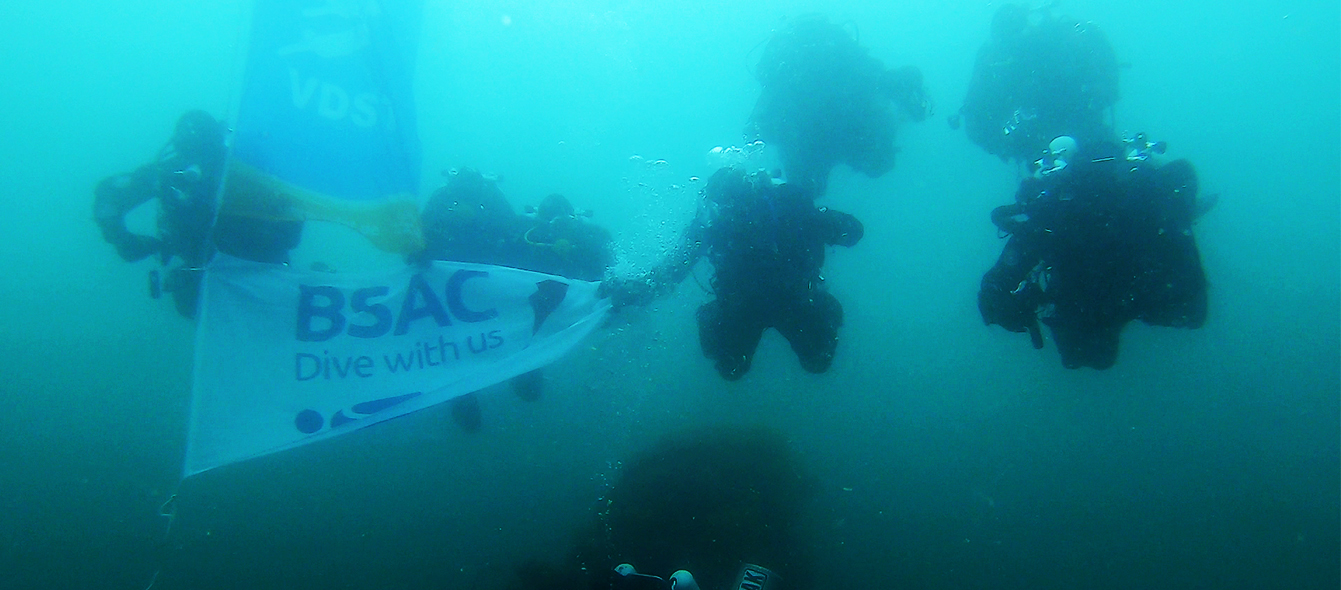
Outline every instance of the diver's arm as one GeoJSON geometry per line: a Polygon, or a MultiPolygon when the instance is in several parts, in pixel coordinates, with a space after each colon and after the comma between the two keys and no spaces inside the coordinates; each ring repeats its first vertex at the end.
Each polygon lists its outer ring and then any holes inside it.
{"type": "Polygon", "coordinates": [[[1043,260],[1020,236],[1012,236],[1007,242],[998,261],[982,278],[978,299],[980,313],[986,325],[997,324],[1012,332],[1029,332],[1034,349],[1042,348],[1043,342],[1036,311],[1042,303],[1042,290],[1031,278],[1032,272],[1043,260]]]}
{"type": "Polygon", "coordinates": [[[703,252],[704,226],[696,221],[685,232],[679,244],[663,261],[648,273],[654,287],[658,291],[657,295],[668,293],[688,276],[700,258],[703,252]]]}
{"type": "Polygon", "coordinates": [[[687,277],[704,253],[703,241],[705,226],[696,220],[685,232],[679,244],[659,263],[648,271],[628,278],[611,278],[602,283],[601,290],[603,294],[610,297],[615,307],[630,305],[646,305],[656,298],[668,294],[682,281],[687,277]]]}
{"type": "Polygon", "coordinates": [[[853,215],[822,207],[816,210],[822,228],[824,232],[824,240],[825,244],[852,247],[864,236],[864,225],[853,215]]]}
{"type": "Polygon", "coordinates": [[[1028,235],[1036,226],[1032,221],[1033,214],[1039,207],[1044,205],[1042,199],[1047,193],[1045,184],[1042,180],[1034,178],[1025,178],[1017,190],[1013,203],[997,207],[992,210],[990,216],[992,223],[1001,231],[1007,234],[1019,236],[1028,235]]]}
{"type": "Polygon", "coordinates": [[[1022,204],[1017,203],[995,207],[990,214],[992,223],[1002,232],[1012,235],[1020,235],[1025,233],[1029,219],[1022,204]]]}
{"type": "Polygon", "coordinates": [[[120,256],[128,262],[138,261],[162,249],[162,242],[154,237],[130,233],[125,224],[125,216],[131,211],[156,197],[158,193],[160,169],[157,164],[148,164],[131,173],[108,177],[95,186],[94,217],[105,240],[116,248],[120,256]]]}

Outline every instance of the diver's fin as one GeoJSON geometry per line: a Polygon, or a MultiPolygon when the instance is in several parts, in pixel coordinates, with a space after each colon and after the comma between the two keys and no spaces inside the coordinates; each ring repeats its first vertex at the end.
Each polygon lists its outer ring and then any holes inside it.
{"type": "Polygon", "coordinates": [[[1199,194],[1194,202],[1193,209],[1193,214],[1192,218],[1194,222],[1198,220],[1207,213],[1214,209],[1218,202],[1220,197],[1219,193],[1209,193],[1207,194],[1199,194]]]}

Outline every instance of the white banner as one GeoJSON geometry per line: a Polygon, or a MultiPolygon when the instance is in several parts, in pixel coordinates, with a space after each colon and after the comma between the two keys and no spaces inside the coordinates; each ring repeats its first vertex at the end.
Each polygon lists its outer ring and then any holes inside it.
{"type": "Polygon", "coordinates": [[[184,473],[187,477],[222,465],[310,443],[400,416],[505,380],[556,360],[600,324],[610,304],[596,295],[597,284],[509,268],[474,264],[438,262],[427,268],[408,267],[375,275],[310,272],[218,255],[204,274],[194,366],[192,407],[184,473]]]}

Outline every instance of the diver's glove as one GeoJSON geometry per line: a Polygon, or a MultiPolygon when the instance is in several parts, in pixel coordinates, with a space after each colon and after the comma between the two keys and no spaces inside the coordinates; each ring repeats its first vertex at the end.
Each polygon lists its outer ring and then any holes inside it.
{"type": "Polygon", "coordinates": [[[164,242],[155,237],[126,232],[117,239],[114,245],[119,255],[127,262],[135,262],[156,254],[162,256],[166,252],[164,242]]]}
{"type": "Polygon", "coordinates": [[[1031,327],[1037,331],[1037,318],[1031,306],[1023,305],[1016,293],[1006,291],[993,285],[984,284],[979,293],[979,309],[985,324],[989,325],[996,324],[1012,332],[1021,332],[1030,331],[1031,327]]]}
{"type": "Polygon", "coordinates": [[[829,225],[829,234],[826,238],[826,243],[845,247],[852,247],[864,237],[864,226],[855,216],[845,213],[826,208],[820,208],[818,212],[829,225]]]}
{"type": "Polygon", "coordinates": [[[1029,227],[1029,217],[1024,206],[1018,203],[1013,203],[994,208],[991,213],[991,219],[1001,232],[1011,235],[1021,235],[1026,233],[1029,227]]]}

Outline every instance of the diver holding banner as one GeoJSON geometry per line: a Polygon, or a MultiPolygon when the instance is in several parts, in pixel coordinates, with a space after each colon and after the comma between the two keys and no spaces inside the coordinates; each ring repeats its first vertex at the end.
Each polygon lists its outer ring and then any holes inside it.
{"type": "Polygon", "coordinates": [[[155,298],[169,291],[181,316],[195,318],[201,273],[216,249],[233,256],[259,262],[284,263],[301,238],[302,222],[290,220],[244,219],[230,214],[216,215],[216,205],[227,157],[227,125],[201,110],[191,110],[180,116],[172,137],[153,160],[132,172],[106,177],[94,189],[94,218],[105,240],[116,249],[121,258],[131,263],[156,256],[162,268],[150,271],[150,295],[155,298]],[[131,232],[126,225],[126,215],[153,201],[159,207],[154,236],[131,232]]]}
{"type": "MultiPolygon", "coordinates": [[[[183,473],[188,476],[217,466],[327,438],[440,403],[533,370],[560,357],[600,323],[610,305],[596,294],[597,284],[497,266],[437,261],[364,274],[318,272],[219,256],[205,273],[197,341],[190,437],[183,473]]],[[[417,202],[420,160],[411,83],[422,10],[422,0],[390,0],[339,7],[312,1],[276,0],[258,3],[222,213],[264,221],[330,221],[355,228],[382,250],[407,255],[424,249],[417,202]]]]}
{"type": "Polygon", "coordinates": [[[247,260],[282,264],[300,240],[303,221],[322,220],[351,226],[384,251],[406,254],[423,249],[418,220],[419,151],[412,91],[412,81],[423,0],[390,0],[343,7],[317,0],[269,0],[256,3],[245,75],[234,129],[201,110],[183,114],[172,138],[152,163],[101,182],[95,190],[95,217],[103,235],[127,262],[158,255],[165,267],[176,257],[182,262],[160,279],[157,271],[151,273],[151,295],[171,291],[181,315],[194,318],[200,273],[216,249],[247,260]],[[155,199],[160,206],[156,237],[131,233],[124,224],[127,213],[155,199]]]}
{"type": "Polygon", "coordinates": [[[596,294],[598,284],[498,266],[444,262],[366,274],[321,272],[247,261],[220,255],[205,273],[197,339],[190,435],[184,472],[187,476],[225,464],[329,438],[440,403],[539,368],[561,357],[601,324],[610,305],[596,294]]]}
{"type": "Polygon", "coordinates": [[[597,295],[597,283],[504,267],[453,262],[432,262],[359,274],[298,270],[287,263],[306,221],[328,221],[353,227],[383,251],[409,255],[424,250],[417,199],[421,166],[411,85],[423,0],[392,0],[344,5],[313,0],[268,0],[256,3],[246,72],[234,129],[201,110],[183,115],[171,140],[151,164],[101,182],[95,192],[95,217],[106,240],[129,262],[157,255],[164,264],[181,259],[152,289],[172,292],[181,314],[197,319],[191,417],[183,474],[187,477],[219,466],[336,436],[421,409],[535,370],[565,354],[602,322],[610,303],[597,295]],[[152,200],[160,205],[156,235],[135,234],[125,225],[126,214],[152,200]]]}

